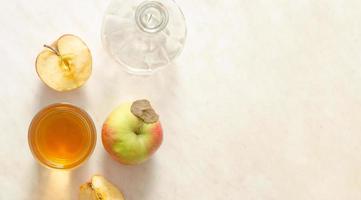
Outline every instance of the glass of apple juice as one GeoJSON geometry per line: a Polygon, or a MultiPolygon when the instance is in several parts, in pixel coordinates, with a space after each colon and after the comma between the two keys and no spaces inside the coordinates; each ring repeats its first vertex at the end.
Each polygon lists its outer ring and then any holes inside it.
{"type": "Polygon", "coordinates": [[[42,164],[48,167],[58,169],[68,169],[76,167],[83,163],[92,153],[96,143],[96,130],[93,122],[89,115],[83,110],[70,104],[62,103],[56,103],[48,106],[39,111],[34,117],[31,122],[28,133],[28,140],[31,151],[34,157],[42,164]]]}

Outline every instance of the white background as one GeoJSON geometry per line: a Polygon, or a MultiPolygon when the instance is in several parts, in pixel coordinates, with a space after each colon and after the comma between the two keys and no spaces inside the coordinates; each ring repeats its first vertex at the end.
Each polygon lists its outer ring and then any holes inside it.
{"type": "Polygon", "coordinates": [[[105,0],[30,0],[2,1],[0,16],[0,83],[1,87],[0,136],[0,199],[18,199],[45,200],[76,199],[79,185],[95,174],[102,174],[120,187],[128,200],[182,200],[186,199],[209,200],[290,200],[357,200],[361,198],[361,1],[355,0],[303,1],[269,0],[179,0],[178,3],[183,10],[187,20],[188,36],[185,49],[174,65],[150,77],[132,76],[124,72],[107,55],[100,41],[100,28],[104,11],[109,2],[105,0]],[[87,163],[73,171],[61,171],[49,170],[39,166],[30,153],[27,141],[27,129],[32,118],[39,109],[51,103],[66,101],[86,109],[93,118],[98,130],[98,141],[95,151],[87,163]],[[149,98],[160,115],[165,135],[163,145],[150,161],[138,166],[126,167],[111,160],[105,152],[100,141],[100,131],[102,123],[111,110],[122,102],[138,98],[149,98]],[[85,86],[78,90],[66,93],[58,93],[48,89],[38,78],[35,71],[34,62],[44,43],[51,43],[64,33],[71,33],[80,36],[89,46],[93,55],[93,74],[85,86]]]}

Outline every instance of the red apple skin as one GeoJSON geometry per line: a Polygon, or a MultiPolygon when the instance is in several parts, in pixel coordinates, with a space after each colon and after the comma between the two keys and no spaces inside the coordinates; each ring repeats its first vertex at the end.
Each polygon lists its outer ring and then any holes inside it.
{"type": "Polygon", "coordinates": [[[109,116],[106,120],[103,125],[102,132],[102,142],[105,149],[111,156],[114,159],[122,164],[130,165],[139,164],[145,161],[151,157],[161,145],[163,138],[163,132],[162,127],[160,121],[154,122],[156,123],[147,124],[142,121],[135,116],[130,112],[130,104],[123,104],[114,110],[109,116]],[[129,133],[132,131],[132,127],[140,125],[139,124],[143,127],[140,135],[133,134],[129,133]],[[134,139],[136,137],[140,137],[142,138],[134,139]],[[138,142],[138,140],[142,140],[142,142],[138,142]]]}
{"type": "Polygon", "coordinates": [[[152,132],[154,145],[152,147],[150,151],[150,154],[156,153],[155,152],[160,146],[162,142],[163,138],[163,133],[161,125],[161,124],[158,120],[158,122],[154,124],[154,126],[151,131],[152,132]]]}

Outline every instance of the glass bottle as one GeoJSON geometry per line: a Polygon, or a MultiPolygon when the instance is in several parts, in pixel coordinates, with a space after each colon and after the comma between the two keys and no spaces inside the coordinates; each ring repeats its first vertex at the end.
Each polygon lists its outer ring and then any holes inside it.
{"type": "Polygon", "coordinates": [[[103,21],[102,32],[102,41],[105,47],[112,57],[128,71],[133,74],[144,75],[151,74],[156,70],[168,65],[180,54],[184,46],[186,38],[186,26],[183,14],[174,1],[170,0],[113,0],[106,11],[103,21]]]}

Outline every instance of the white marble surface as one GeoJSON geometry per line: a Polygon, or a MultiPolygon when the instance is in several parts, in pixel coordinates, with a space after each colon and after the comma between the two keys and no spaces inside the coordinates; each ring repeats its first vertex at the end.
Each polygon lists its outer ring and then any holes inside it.
{"type": "Polygon", "coordinates": [[[28,0],[2,1],[0,16],[1,97],[0,128],[0,156],[1,160],[0,179],[0,199],[61,200],[76,199],[79,185],[95,173],[104,175],[121,188],[128,200],[182,200],[186,199],[257,200],[357,200],[361,198],[361,0],[333,0],[325,1],[303,0],[296,1],[274,0],[249,1],[241,0],[218,1],[214,0],[178,1],[187,19],[188,37],[186,47],[174,66],[149,77],[132,76],[125,73],[107,56],[100,42],[100,28],[102,16],[109,1],[101,0],[52,0],[28,0]],[[70,172],[47,170],[37,164],[29,151],[27,141],[27,128],[34,114],[41,108],[51,103],[67,101],[87,110],[97,125],[98,133],[107,114],[120,103],[134,98],[149,98],[157,109],[163,122],[165,134],[164,142],[160,149],[148,163],[133,167],[126,167],[113,162],[106,154],[99,139],[93,155],[85,165],[70,172]],[[57,93],[46,88],[38,78],[34,66],[35,57],[42,48],[42,44],[51,42],[64,33],[73,33],[83,38],[92,50],[94,60],[93,73],[85,87],[70,93],[57,93]]]}

